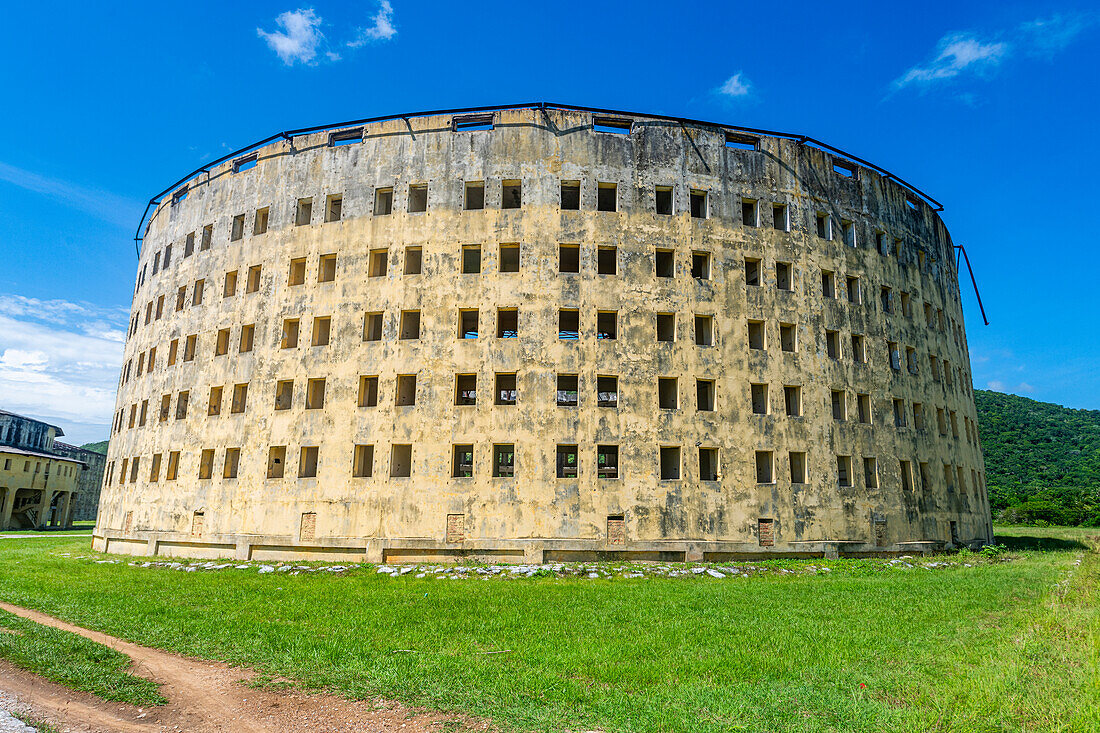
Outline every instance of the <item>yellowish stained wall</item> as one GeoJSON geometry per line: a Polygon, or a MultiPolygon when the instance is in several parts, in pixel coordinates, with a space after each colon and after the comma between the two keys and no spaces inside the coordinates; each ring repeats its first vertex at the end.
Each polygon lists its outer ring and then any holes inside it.
{"type": "Polygon", "coordinates": [[[256,167],[234,173],[228,163],[191,183],[186,199],[159,205],[145,237],[95,539],[97,548],[120,552],[252,557],[348,556],[395,560],[472,554],[527,560],[611,551],[689,559],[733,553],[879,551],[988,540],[991,532],[959,294],[950,238],[935,212],[868,168],[844,177],[828,154],[790,140],[761,136],[754,151],[729,148],[723,131],[636,118],[629,135],[594,131],[587,112],[520,110],[497,113],[491,131],[453,132],[449,115],[370,125],[361,143],[331,147],[325,132],[263,147],[256,167]],[[571,409],[556,405],[556,374],[579,373],[580,405],[571,409]],[[491,477],[492,444],[515,444],[515,478],[491,477]],[[556,445],[579,445],[578,478],[555,477],[556,445]],[[517,374],[517,405],[493,405],[494,373],[517,374]],[[452,478],[452,445],[474,443],[474,477],[452,478]],[[619,479],[596,475],[596,445],[619,445],[619,479]],[[660,480],[658,447],[681,446],[681,479],[660,480]],[[477,406],[455,406],[455,374],[477,374],[477,406]],[[413,445],[411,477],[390,478],[392,445],[413,445]],[[657,377],[678,378],[679,410],[658,409],[657,377]],[[618,407],[596,406],[596,378],[607,374],[618,379],[618,407]],[[373,477],[351,475],[355,445],[374,445],[373,477]],[[497,310],[519,310],[518,338],[496,338],[497,310]],[[414,373],[417,381],[415,406],[395,405],[396,378],[414,373]],[[379,406],[357,406],[360,376],[379,376],[379,406]],[[718,449],[718,480],[699,480],[699,447],[718,449]],[[580,310],[580,339],[558,338],[561,308],[580,310]],[[266,479],[270,446],[288,446],[285,478],[266,479]],[[696,410],[696,379],[716,381],[715,411],[696,410]],[[479,309],[479,338],[458,339],[459,310],[479,309]],[[694,343],[694,316],[712,316],[717,337],[710,347],[694,343]],[[485,209],[463,210],[464,182],[485,182],[485,209]],[[300,447],[319,448],[317,477],[297,478],[300,447]],[[499,247],[515,243],[522,249],[519,273],[500,272],[499,247]],[[561,181],[581,181],[580,211],[561,210],[561,181]],[[580,245],[580,273],[559,273],[560,245],[580,245]],[[675,342],[657,343],[655,314],[676,313],[675,342]],[[420,338],[398,339],[400,313],[420,310],[420,338]],[[305,409],[306,381],[326,379],[324,409],[305,409]],[[774,452],[773,482],[757,483],[756,450],[774,452]],[[383,339],[363,341],[364,314],[383,311],[383,339]],[[598,183],[616,183],[616,211],[596,211],[598,183]],[[599,311],[617,312],[617,339],[596,338],[599,311]],[[461,273],[462,246],[481,245],[481,272],[461,273]],[[769,415],[751,413],[752,383],[769,385],[769,415]],[[331,316],[330,344],[310,346],[312,320],[331,316]],[[802,417],[785,415],[783,386],[802,388],[802,417]],[[408,213],[409,185],[428,185],[427,211],[408,213]],[[521,181],[522,207],[504,210],[502,181],[521,181]],[[655,276],[657,248],[674,250],[675,277],[655,276]],[[298,347],[280,349],[284,319],[301,319],[298,347]],[[293,379],[292,409],[275,411],[276,382],[293,379]],[[615,247],[616,275],[596,274],[599,247],[615,247]],[[807,480],[792,484],[789,452],[807,453],[807,480]],[[656,213],[656,186],[673,186],[674,214],[656,213]],[[765,322],[766,350],[748,348],[750,320],[765,322]],[[394,188],[392,214],[373,213],[378,187],[394,188]],[[388,249],[386,275],[369,277],[370,251],[388,249]],[[422,273],[403,274],[407,247],[422,247],[422,273]],[[780,324],[793,324],[798,342],[793,354],[780,349],[780,324]],[[846,392],[848,419],[833,420],[831,391],[846,392]],[[710,255],[709,277],[691,277],[692,253],[710,255]],[[838,482],[837,455],[852,456],[852,486],[838,482]],[[319,283],[320,258],[336,254],[336,279],[319,283]],[[690,216],[690,191],[706,192],[706,218],[690,216]],[[792,265],[792,290],[776,288],[776,262],[792,265]],[[325,222],[326,196],[342,195],[341,220],[325,222]],[[608,540],[608,517],[624,517],[624,544],[608,540]],[[236,478],[223,478],[226,450],[241,449],[236,478]],[[295,226],[295,209],[302,198],[313,198],[310,223],[295,226]],[[857,394],[868,394],[872,413],[866,425],[855,419],[857,394]],[[202,450],[214,449],[213,478],[198,478],[202,450]],[[790,231],[773,229],[772,206],[786,205],[790,231]],[[248,384],[246,409],[230,414],[236,384],[248,384]],[[291,260],[306,258],[305,283],[290,285],[291,260]],[[822,270],[836,273],[837,298],[822,296],[822,270]],[[844,292],[848,277],[858,277],[863,302],[849,303],[844,292]],[[746,283],[746,258],[760,260],[762,284],[746,283]],[[852,334],[864,336],[867,364],[852,360],[852,334]],[[242,326],[255,325],[254,349],[239,354],[242,326]],[[826,330],[839,332],[840,359],[826,355],[826,330]],[[207,414],[211,387],[223,387],[220,415],[207,414]],[[771,520],[775,546],[761,546],[760,519],[771,520]],[[757,201],[758,227],[744,220],[743,201],[757,201]],[[817,215],[829,216],[834,237],[817,237],[817,215]],[[267,233],[255,233],[256,210],[269,208],[267,233]],[[252,266],[262,267],[258,292],[245,292],[252,266]],[[214,355],[221,329],[229,329],[228,354],[214,355]],[[461,529],[462,541],[447,541],[448,514],[461,529]],[[194,361],[182,359],[189,335],[198,337],[194,361]],[[153,275],[153,265],[171,245],[171,264],[153,275]],[[244,215],[242,238],[230,241],[234,216],[244,215]],[[911,462],[912,486],[902,488],[901,461],[911,462]],[[234,294],[224,296],[225,273],[238,272],[234,294]],[[877,460],[877,477],[866,480],[863,457],[877,460]],[[913,402],[925,409],[925,428],[914,426],[913,402]],[[900,369],[891,367],[888,344],[899,343],[900,369]],[[179,452],[177,477],[166,476],[170,453],[179,452]],[[907,425],[895,426],[894,401],[900,399],[907,425]],[[186,415],[176,419],[180,392],[189,391],[186,415]],[[204,280],[202,305],[193,305],[196,280],[204,280]],[[884,312],[882,287],[890,287],[893,312],[884,312]],[[933,378],[931,356],[949,368],[933,378]],[[206,225],[213,225],[210,247],[201,248],[206,225]],[[946,436],[937,427],[937,409],[944,410],[946,436]],[[921,463],[928,463],[931,481],[922,486],[921,463]],[[849,221],[855,246],[843,240],[849,221]]]}
{"type": "Polygon", "coordinates": [[[49,518],[49,506],[59,492],[62,496],[56,509],[56,525],[67,525],[71,516],[70,505],[76,492],[81,470],[80,463],[64,459],[32,455],[0,446],[0,529],[16,529],[32,526],[42,526],[49,518]],[[20,509],[32,509],[33,514],[26,515],[30,525],[24,523],[20,509]]]}

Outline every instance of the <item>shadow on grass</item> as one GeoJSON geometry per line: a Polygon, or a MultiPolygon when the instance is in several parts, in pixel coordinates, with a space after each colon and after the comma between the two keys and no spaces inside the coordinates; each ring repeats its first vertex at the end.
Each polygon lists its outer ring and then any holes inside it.
{"type": "Polygon", "coordinates": [[[994,542],[1005,546],[1011,550],[1020,551],[1063,551],[1092,550],[1089,546],[1083,542],[1076,540],[1050,537],[1034,536],[995,535],[994,542]]]}

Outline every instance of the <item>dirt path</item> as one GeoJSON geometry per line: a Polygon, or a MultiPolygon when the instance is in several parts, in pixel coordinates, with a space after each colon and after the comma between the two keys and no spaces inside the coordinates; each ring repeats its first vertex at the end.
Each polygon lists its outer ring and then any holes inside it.
{"type": "Polygon", "coordinates": [[[32,714],[74,733],[119,733],[184,731],[196,733],[339,733],[344,731],[422,733],[441,730],[447,722],[461,730],[490,730],[487,723],[413,710],[398,703],[374,700],[354,701],[333,695],[249,688],[245,683],[255,672],[218,663],[177,656],[76,626],[32,610],[1,603],[0,608],[37,623],[75,633],[122,652],[133,660],[131,673],[161,683],[161,693],[170,701],[165,706],[141,709],[121,703],[106,702],[90,694],[70,690],[0,661],[0,689],[15,697],[32,714]]]}

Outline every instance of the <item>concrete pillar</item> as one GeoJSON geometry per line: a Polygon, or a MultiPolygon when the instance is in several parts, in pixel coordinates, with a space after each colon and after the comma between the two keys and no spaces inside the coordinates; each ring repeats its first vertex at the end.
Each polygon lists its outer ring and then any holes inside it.
{"type": "Polygon", "coordinates": [[[5,493],[0,498],[0,530],[11,528],[11,518],[17,491],[17,487],[12,487],[5,490],[5,493]]]}
{"type": "Polygon", "coordinates": [[[72,525],[72,519],[76,503],[76,492],[67,492],[63,510],[61,526],[64,528],[70,528],[72,525]]]}
{"type": "Polygon", "coordinates": [[[44,487],[41,491],[41,499],[39,503],[36,507],[35,515],[36,519],[36,527],[43,527],[47,525],[48,518],[47,514],[51,504],[54,492],[44,487]]]}

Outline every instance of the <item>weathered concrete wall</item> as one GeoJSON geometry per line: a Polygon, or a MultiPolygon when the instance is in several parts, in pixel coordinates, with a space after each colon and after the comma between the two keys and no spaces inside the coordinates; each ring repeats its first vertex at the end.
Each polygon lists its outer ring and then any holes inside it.
{"type": "Polygon", "coordinates": [[[0,410],[0,444],[33,451],[48,451],[52,450],[55,437],[63,434],[57,427],[35,419],[0,410]]]}
{"type": "Polygon", "coordinates": [[[105,475],[106,463],[106,455],[55,441],[53,449],[55,453],[80,461],[84,464],[79,474],[77,490],[72,517],[73,521],[95,521],[98,509],[100,492],[105,475]]]}
{"type": "Polygon", "coordinates": [[[8,446],[0,446],[0,530],[33,528],[49,526],[65,527],[71,524],[81,466],[78,462],[56,455],[8,446]]]}
{"type": "Polygon", "coordinates": [[[986,541],[991,533],[958,287],[949,236],[935,212],[867,168],[841,176],[830,155],[790,140],[760,137],[754,151],[729,148],[723,131],[637,118],[629,135],[595,131],[586,112],[498,111],[491,131],[452,132],[450,116],[371,124],[361,143],[330,148],[325,132],[262,148],[256,167],[234,173],[228,163],[193,182],[185,199],[159,205],[144,241],[95,541],[98,548],[131,553],[414,558],[472,553],[517,560],[613,550],[688,559],[725,553],[899,551],[955,541],[986,541]],[[492,444],[515,444],[515,478],[492,478],[492,444]],[[517,374],[517,405],[493,405],[493,373],[517,374]],[[579,407],[556,406],[557,373],[579,373],[579,407]],[[597,477],[596,445],[619,445],[619,479],[597,477]],[[474,443],[474,477],[452,478],[452,445],[474,443]],[[579,445],[579,476],[556,478],[556,445],[579,445]],[[659,446],[682,447],[681,479],[660,480],[659,446]],[[477,406],[455,406],[455,374],[477,374],[477,406]],[[390,478],[391,445],[412,444],[412,476],[390,478]],[[657,377],[678,377],[679,410],[658,409],[657,377]],[[596,377],[618,377],[618,407],[596,406],[596,377]],[[580,310],[580,339],[558,339],[559,308],[580,310]],[[518,308],[518,339],[495,338],[499,308],[518,308]],[[355,445],[374,445],[373,477],[353,477],[355,445]],[[698,447],[718,449],[718,480],[699,480],[698,447]],[[394,404],[397,375],[417,375],[415,406],[394,404]],[[459,310],[479,308],[479,339],[458,339],[459,310]],[[696,410],[696,378],[716,381],[715,411],[696,410]],[[485,181],[485,209],[463,210],[464,182],[485,181]],[[516,242],[522,247],[519,273],[500,272],[499,246],[516,242]],[[580,244],[580,273],[559,273],[559,245],[580,244]],[[360,376],[378,375],[378,406],[357,406],[360,376]],[[270,446],[286,446],[286,478],[266,479],[270,446]],[[306,379],[325,378],[324,409],[305,409],[306,379]],[[581,181],[580,211],[561,210],[561,181],[581,181]],[[319,447],[317,477],[297,478],[302,446],[319,447]],[[714,318],[715,344],[695,345],[694,315],[714,318]],[[420,338],[398,339],[400,313],[421,312],[420,338]],[[676,313],[675,342],[656,341],[656,313],[676,313]],[[774,451],[773,482],[757,483],[755,451],[774,451]],[[482,246],[481,273],[461,273],[462,245],[482,246]],[[597,183],[617,183],[616,211],[597,211],[597,183]],[[596,338],[599,311],[618,312],[617,339],[596,338]],[[752,414],[751,383],[769,384],[769,415],[752,414]],[[655,249],[674,249],[675,277],[655,276],[655,249]],[[502,208],[502,181],[522,181],[522,207],[502,208]],[[782,387],[802,387],[802,417],[786,416],[782,387]],[[617,274],[596,274],[598,247],[616,247],[617,274]],[[310,345],[313,318],[332,317],[330,344],[310,345]],[[383,312],[382,340],[363,341],[365,313],[383,312]],[[408,213],[409,185],[428,185],[427,211],[408,213]],[[293,379],[292,409],[275,411],[276,382],[293,379]],[[280,348],[284,319],[301,319],[298,347],[280,348]],[[656,186],[674,187],[674,215],[656,213],[656,186]],[[393,187],[393,214],[374,215],[376,188],[393,187]],[[749,320],[765,322],[766,350],[748,348],[749,320]],[[806,481],[791,483],[790,451],[806,452],[806,481]],[[370,251],[389,249],[385,276],[369,277],[370,251]],[[422,273],[404,275],[406,247],[422,247],[422,273]],[[691,277],[692,252],[711,255],[709,278],[691,277]],[[780,349],[780,324],[794,324],[798,343],[793,354],[780,349]],[[831,390],[846,391],[848,419],[833,420],[831,390]],[[318,283],[321,256],[337,255],[335,280],[318,283]],[[776,288],[776,262],[792,263],[792,290],[776,288]],[[772,228],[772,204],[788,205],[789,232],[772,228]],[[340,221],[325,222],[326,196],[343,195],[340,221]],[[706,192],[706,218],[689,215],[692,189],[706,192]],[[623,544],[608,542],[608,517],[623,516],[623,544]],[[839,483],[837,455],[852,456],[851,487],[839,483]],[[313,197],[310,223],[295,226],[297,201],[313,197]],[[746,284],[746,258],[760,259],[761,286],[746,284]],[[858,277],[863,302],[851,304],[844,296],[847,277],[858,277]],[[214,450],[213,478],[198,478],[202,450],[214,450]],[[743,198],[758,201],[759,227],[743,221],[743,198]],[[223,478],[225,454],[240,448],[237,476],[223,478]],[[852,360],[852,333],[865,337],[866,364],[852,360]],[[306,258],[304,284],[290,285],[292,259],[306,258]],[[231,414],[232,392],[247,383],[247,408],[231,414]],[[255,324],[254,349],[239,354],[242,327],[255,324]],[[823,297],[822,271],[835,272],[837,298],[823,297]],[[211,387],[223,387],[220,415],[207,414],[211,387]],[[838,330],[840,359],[826,354],[826,330],[838,330]],[[856,420],[860,392],[872,401],[869,423],[856,420]],[[835,237],[817,237],[817,215],[829,215],[835,237]],[[760,519],[771,520],[775,546],[761,546],[760,519]],[[249,267],[262,266],[258,291],[246,293],[249,267]],[[256,210],[269,208],[267,233],[254,233],[256,210]],[[230,329],[228,355],[214,355],[221,329],[230,329]],[[864,479],[864,456],[878,461],[875,481],[864,479]],[[239,273],[234,295],[222,296],[228,272],[239,273]],[[177,478],[165,478],[171,452],[179,451],[177,478]],[[462,533],[462,541],[447,542],[448,515],[462,533]],[[176,419],[180,391],[190,392],[185,418],[176,419]],[[912,486],[902,488],[901,461],[911,462],[912,486]],[[891,288],[894,312],[884,312],[880,288],[891,288]],[[908,425],[895,427],[894,400],[900,400],[908,425]],[[900,369],[892,368],[887,344],[899,343],[900,369]],[[197,336],[196,358],[184,361],[187,337],[197,336]],[[234,216],[244,215],[242,237],[231,242],[234,216]],[[914,427],[913,403],[925,410],[925,428],[914,427]],[[842,222],[851,222],[855,247],[843,242],[842,222]],[[948,366],[948,375],[932,375],[931,357],[948,366]],[[205,280],[201,305],[192,305],[197,280],[205,280]],[[937,427],[937,409],[944,410],[946,436],[937,427]],[[920,463],[929,465],[930,481],[922,485],[920,463]]]}

